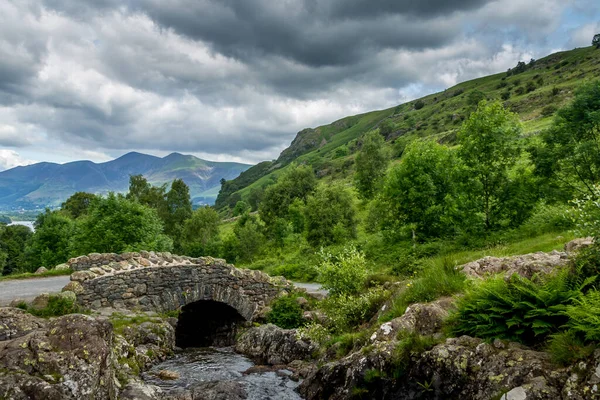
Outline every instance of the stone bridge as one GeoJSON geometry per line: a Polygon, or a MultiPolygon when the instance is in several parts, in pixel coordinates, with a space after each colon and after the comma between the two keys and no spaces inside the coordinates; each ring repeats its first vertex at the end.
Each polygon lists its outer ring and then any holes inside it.
{"type": "Polygon", "coordinates": [[[237,269],[223,260],[208,257],[194,258],[172,255],[168,253],[142,252],[138,253],[110,254],[92,254],[69,260],[68,264],[75,271],[71,276],[71,282],[62,290],[75,292],[78,304],[84,308],[95,310],[107,307],[118,309],[161,312],[180,311],[178,329],[182,333],[178,337],[179,345],[184,348],[189,345],[228,344],[235,333],[235,327],[241,323],[255,320],[267,304],[283,292],[291,289],[292,285],[282,277],[273,278],[259,271],[237,269]],[[198,343],[199,336],[207,339],[198,343]]]}

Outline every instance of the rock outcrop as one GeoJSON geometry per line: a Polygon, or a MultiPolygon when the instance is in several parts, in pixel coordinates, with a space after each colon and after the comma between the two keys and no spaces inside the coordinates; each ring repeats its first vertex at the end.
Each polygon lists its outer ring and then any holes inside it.
{"type": "Polygon", "coordinates": [[[47,321],[30,319],[25,325],[35,328],[28,333],[20,328],[21,335],[13,339],[0,342],[0,394],[0,398],[15,399],[116,399],[118,382],[115,378],[115,361],[112,350],[112,327],[108,321],[77,314],[72,314],[47,321]]]}
{"type": "Polygon", "coordinates": [[[510,257],[486,257],[466,264],[459,268],[468,276],[475,278],[484,278],[488,276],[500,273],[504,273],[508,276],[517,274],[523,277],[530,278],[536,273],[548,274],[558,267],[564,266],[568,264],[569,258],[566,252],[553,251],[549,253],[540,252],[510,257]]]}
{"type": "Polygon", "coordinates": [[[310,342],[298,338],[295,330],[289,330],[283,329],[271,324],[267,324],[252,328],[245,332],[238,340],[235,347],[237,351],[262,363],[277,365],[288,364],[295,360],[304,360],[310,358],[317,347],[310,342]]]}

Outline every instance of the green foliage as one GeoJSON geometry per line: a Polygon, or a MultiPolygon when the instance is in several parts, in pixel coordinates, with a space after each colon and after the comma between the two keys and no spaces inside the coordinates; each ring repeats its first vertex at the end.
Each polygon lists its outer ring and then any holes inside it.
{"type": "Polygon", "coordinates": [[[242,200],[237,202],[233,210],[233,215],[235,216],[239,216],[251,211],[251,205],[246,202],[242,200]]]}
{"type": "Polygon", "coordinates": [[[317,269],[319,276],[319,280],[322,284],[323,288],[328,289],[332,296],[343,295],[355,295],[359,293],[364,289],[369,272],[364,254],[356,249],[354,246],[347,246],[338,254],[334,255],[321,251],[322,262],[318,265],[317,269]]]}
{"type": "Polygon", "coordinates": [[[172,183],[170,189],[166,195],[166,205],[167,215],[163,217],[164,231],[173,241],[177,248],[179,249],[183,226],[184,222],[192,216],[192,204],[189,191],[189,188],[182,179],[175,179],[172,183]]]}
{"type": "Polygon", "coordinates": [[[328,317],[331,328],[334,332],[343,332],[360,325],[371,319],[389,296],[390,293],[380,288],[374,288],[362,294],[356,295],[341,294],[329,296],[323,301],[322,306],[328,317]]]}
{"type": "Polygon", "coordinates": [[[389,312],[382,317],[383,320],[390,320],[396,317],[403,315],[408,306],[415,303],[424,303],[433,301],[441,297],[455,294],[463,291],[467,284],[465,275],[456,269],[454,264],[449,259],[440,264],[436,264],[425,267],[414,275],[406,284],[405,289],[393,300],[390,312],[389,312]]]}
{"type": "Polygon", "coordinates": [[[466,295],[458,300],[456,313],[451,317],[452,332],[458,335],[468,335],[488,339],[500,338],[532,345],[543,343],[549,335],[556,333],[568,320],[565,314],[568,305],[572,304],[579,296],[582,289],[589,285],[595,277],[586,280],[582,282],[566,268],[549,277],[535,277],[531,280],[514,275],[507,280],[503,277],[496,277],[485,280],[475,285],[464,294],[466,295]]]}
{"type": "Polygon", "coordinates": [[[570,331],[576,334],[587,342],[600,342],[600,292],[596,290],[590,290],[584,295],[574,300],[573,304],[566,307],[566,314],[569,319],[568,323],[568,327],[570,331]]]}
{"type": "Polygon", "coordinates": [[[16,272],[25,272],[26,266],[25,252],[26,244],[31,238],[33,234],[31,230],[27,227],[22,225],[12,225],[10,226],[0,226],[0,273],[3,275],[7,275],[16,272]]]}
{"type": "Polygon", "coordinates": [[[382,194],[382,204],[388,217],[382,218],[384,226],[397,230],[406,225],[414,225],[413,233],[425,237],[439,237],[451,232],[453,225],[452,215],[454,211],[455,191],[456,160],[451,150],[434,142],[426,141],[415,141],[408,145],[404,152],[401,163],[395,166],[388,175],[382,194]]]}
{"type": "Polygon", "coordinates": [[[595,346],[590,344],[586,345],[583,340],[578,337],[573,331],[566,331],[551,335],[551,336],[547,350],[551,354],[553,362],[565,366],[574,364],[578,360],[586,358],[594,352],[595,346]]]}
{"type": "Polygon", "coordinates": [[[467,97],[467,104],[471,105],[472,106],[477,106],[481,101],[486,99],[486,97],[485,93],[484,93],[479,90],[474,90],[470,92],[469,93],[467,97]]]}
{"type": "Polygon", "coordinates": [[[47,306],[41,309],[37,309],[30,307],[27,308],[27,311],[35,316],[48,318],[49,317],[55,317],[70,314],[77,313],[81,313],[82,311],[75,301],[71,299],[62,296],[56,295],[50,295],[47,306]]]}
{"type": "Polygon", "coordinates": [[[275,236],[279,219],[287,219],[290,205],[297,199],[304,201],[314,189],[316,185],[316,178],[312,169],[307,166],[299,166],[292,169],[287,173],[280,177],[277,183],[267,188],[259,205],[259,211],[261,219],[265,222],[265,226],[267,233],[271,236],[275,236]]]}
{"type": "Polygon", "coordinates": [[[96,203],[87,216],[78,223],[76,232],[71,243],[74,254],[86,254],[94,252],[104,253],[145,250],[168,251],[172,250],[172,241],[162,233],[163,225],[155,210],[141,204],[111,193],[106,197],[96,203]]]}
{"type": "Polygon", "coordinates": [[[518,140],[522,129],[517,115],[508,111],[498,102],[489,103],[482,101],[477,109],[463,125],[458,135],[460,144],[459,155],[465,166],[465,188],[468,198],[475,209],[480,210],[484,217],[485,228],[489,230],[496,226],[503,209],[500,197],[504,186],[508,180],[509,169],[516,163],[521,151],[518,140]]]}
{"type": "Polygon", "coordinates": [[[595,34],[592,40],[592,46],[594,46],[598,49],[600,49],[600,34],[595,34]]]}
{"type": "Polygon", "coordinates": [[[380,188],[387,169],[389,158],[387,150],[384,146],[385,143],[381,135],[375,132],[371,132],[366,134],[363,140],[362,147],[356,158],[355,165],[356,163],[355,184],[359,194],[362,198],[369,199],[373,198],[380,188]]]}
{"type": "Polygon", "coordinates": [[[67,213],[71,218],[75,219],[81,217],[79,216],[87,215],[93,203],[98,200],[98,196],[90,193],[82,192],[77,192],[69,197],[61,206],[61,210],[67,213]]]}
{"type": "Polygon", "coordinates": [[[423,108],[425,105],[424,101],[422,100],[417,100],[414,104],[414,108],[415,110],[419,110],[423,108]]]}
{"type": "Polygon", "coordinates": [[[320,345],[324,345],[328,341],[331,339],[328,329],[322,325],[314,322],[312,322],[300,328],[297,331],[297,338],[301,340],[307,339],[320,345]]]}
{"type": "Polygon", "coordinates": [[[533,150],[537,173],[541,176],[548,178],[555,178],[566,190],[582,192],[593,194],[593,184],[600,180],[600,81],[583,84],[576,92],[573,102],[557,112],[552,127],[541,134],[543,145],[533,150]]]}
{"type": "Polygon", "coordinates": [[[387,119],[379,125],[379,134],[384,137],[386,137],[393,132],[395,127],[393,122],[389,119],[387,119]]]}
{"type": "Polygon", "coordinates": [[[39,215],[35,223],[36,231],[26,247],[26,256],[29,264],[33,270],[41,265],[50,268],[65,262],[74,255],[71,245],[71,241],[76,229],[76,223],[72,219],[60,212],[47,210],[39,215]]]}
{"type": "Polygon", "coordinates": [[[300,327],[305,323],[302,310],[295,296],[287,295],[288,296],[279,297],[270,304],[271,310],[267,316],[267,321],[285,329],[292,329],[300,327]]]}
{"type": "Polygon", "coordinates": [[[224,243],[224,252],[225,256],[228,260],[242,262],[252,262],[256,256],[260,253],[265,243],[265,238],[262,232],[262,226],[256,217],[245,213],[236,223],[233,234],[225,238],[224,243]]]}
{"type": "Polygon", "coordinates": [[[600,184],[592,184],[590,187],[590,193],[585,193],[572,201],[573,207],[570,211],[570,215],[574,223],[575,221],[577,234],[583,236],[592,236],[600,239],[600,184]]]}
{"type": "Polygon", "coordinates": [[[217,212],[212,207],[201,207],[192,213],[191,217],[184,222],[182,234],[182,247],[186,255],[195,257],[204,256],[216,256],[219,251],[220,240],[219,233],[220,218],[217,212]]]}
{"type": "Polygon", "coordinates": [[[542,116],[547,117],[554,115],[558,109],[555,105],[548,105],[542,109],[541,114],[542,116]]]}
{"type": "Polygon", "coordinates": [[[340,243],[356,236],[356,224],[357,226],[356,214],[352,194],[345,188],[338,184],[334,185],[321,185],[315,190],[314,194],[307,198],[305,212],[306,236],[309,243],[314,246],[340,243]]]}

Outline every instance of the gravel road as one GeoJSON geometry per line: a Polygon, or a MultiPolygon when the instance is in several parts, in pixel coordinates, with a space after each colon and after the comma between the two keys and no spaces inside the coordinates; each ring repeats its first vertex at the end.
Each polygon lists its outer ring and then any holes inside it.
{"type": "Polygon", "coordinates": [[[63,287],[70,281],[70,276],[66,275],[67,276],[62,276],[42,278],[37,278],[17,280],[12,280],[0,281],[0,306],[8,305],[12,300],[17,299],[31,300],[41,293],[51,293],[60,292],[63,287]]]}

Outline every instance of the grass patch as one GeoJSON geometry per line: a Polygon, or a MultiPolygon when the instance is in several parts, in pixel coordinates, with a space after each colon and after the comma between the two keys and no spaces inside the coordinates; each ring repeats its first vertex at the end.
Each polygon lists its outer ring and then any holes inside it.
{"type": "Polygon", "coordinates": [[[21,303],[17,305],[17,307],[25,310],[31,314],[36,316],[45,318],[62,316],[67,314],[84,313],[84,310],[79,307],[74,300],[58,295],[50,295],[47,306],[41,309],[37,309],[27,305],[26,303],[21,303]]]}
{"type": "Polygon", "coordinates": [[[25,273],[13,274],[0,277],[0,281],[15,280],[31,279],[49,277],[58,276],[71,275],[73,271],[70,269],[65,270],[49,270],[46,272],[40,274],[30,273],[29,272],[25,273]]]}

